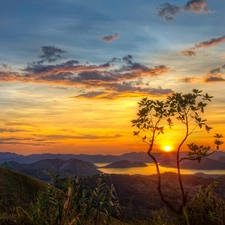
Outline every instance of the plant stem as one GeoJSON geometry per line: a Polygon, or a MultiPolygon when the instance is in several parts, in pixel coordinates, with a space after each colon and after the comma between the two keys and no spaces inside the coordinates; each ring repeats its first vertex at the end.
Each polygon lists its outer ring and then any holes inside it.
{"type": "Polygon", "coordinates": [[[182,181],[180,169],[180,150],[182,146],[186,140],[188,136],[189,129],[188,122],[187,114],[185,114],[185,121],[186,129],[186,133],[184,138],[180,144],[177,151],[177,165],[178,179],[179,183],[182,196],[182,205],[181,205],[179,210],[179,214],[182,214],[183,210],[183,209],[186,205],[187,201],[187,193],[184,192],[183,182],[182,181]]]}
{"type": "Polygon", "coordinates": [[[153,147],[153,141],[150,145],[148,152],[149,157],[152,158],[155,164],[157,172],[158,178],[158,182],[157,189],[161,199],[167,207],[175,213],[179,213],[178,212],[167,200],[166,201],[162,192],[161,185],[161,174],[160,172],[158,163],[156,159],[151,153],[151,151],[153,147]]]}

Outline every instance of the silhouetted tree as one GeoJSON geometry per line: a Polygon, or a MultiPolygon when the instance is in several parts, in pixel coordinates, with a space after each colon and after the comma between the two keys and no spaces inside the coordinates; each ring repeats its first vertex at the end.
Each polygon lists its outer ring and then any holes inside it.
{"type": "Polygon", "coordinates": [[[220,134],[215,134],[215,139],[214,143],[216,148],[211,150],[210,146],[198,145],[194,143],[188,144],[189,151],[186,158],[180,158],[180,154],[181,148],[184,144],[189,136],[198,128],[204,128],[208,133],[213,128],[206,124],[207,120],[200,117],[204,112],[207,102],[210,102],[213,97],[207,94],[202,94],[201,90],[193,89],[191,93],[186,94],[178,93],[174,93],[164,101],[155,100],[151,100],[147,98],[143,98],[139,103],[139,111],[137,115],[137,119],[131,121],[132,123],[138,130],[134,131],[134,135],[139,137],[141,141],[146,142],[149,146],[147,153],[151,157],[155,164],[158,176],[158,180],[157,189],[161,199],[174,213],[182,214],[187,202],[187,193],[184,188],[181,175],[180,166],[181,161],[186,160],[196,160],[200,163],[202,158],[208,156],[220,148],[218,147],[223,143],[220,139],[224,136],[220,134]],[[167,125],[171,129],[173,125],[172,119],[180,121],[184,126],[184,135],[182,140],[178,146],[176,152],[176,164],[182,200],[179,209],[177,209],[166,200],[162,192],[161,177],[158,161],[152,153],[155,142],[161,134],[164,134],[164,129],[167,125]]]}

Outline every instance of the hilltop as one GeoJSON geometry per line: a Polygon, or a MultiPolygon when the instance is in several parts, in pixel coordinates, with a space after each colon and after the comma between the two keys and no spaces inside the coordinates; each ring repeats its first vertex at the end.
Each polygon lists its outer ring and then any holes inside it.
{"type": "Polygon", "coordinates": [[[39,192],[45,188],[46,184],[34,178],[18,172],[14,171],[1,167],[0,168],[0,213],[5,212],[7,212],[14,207],[19,206],[26,208],[31,202],[35,200],[39,192]]]}
{"type": "Polygon", "coordinates": [[[12,165],[13,169],[19,172],[30,175],[31,176],[44,181],[49,182],[52,178],[50,173],[52,172],[58,176],[60,179],[65,178],[69,176],[72,177],[76,176],[81,177],[92,176],[101,173],[93,163],[72,158],[68,160],[56,159],[46,159],[38,161],[33,163],[27,164],[21,164],[17,162],[13,161],[8,162],[12,165]]]}

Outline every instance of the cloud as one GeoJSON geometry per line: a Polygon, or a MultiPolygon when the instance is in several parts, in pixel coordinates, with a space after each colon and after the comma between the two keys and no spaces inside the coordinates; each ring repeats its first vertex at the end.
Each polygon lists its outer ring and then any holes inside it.
{"type": "MultiPolygon", "coordinates": [[[[205,48],[214,46],[222,43],[225,42],[225,35],[222,36],[217,38],[213,38],[209,40],[201,42],[201,43],[193,45],[195,46],[193,47],[188,50],[184,50],[179,53],[187,56],[194,56],[196,55],[196,51],[192,51],[200,48],[205,48]]],[[[210,54],[206,54],[203,56],[207,56],[205,57],[212,55],[210,54]]],[[[222,58],[221,56],[220,58],[222,58]]]]}
{"type": "Polygon", "coordinates": [[[89,92],[75,96],[69,97],[72,98],[80,98],[95,99],[103,99],[107,97],[105,96],[109,96],[109,93],[105,91],[91,91],[89,92]]]}
{"type": "Polygon", "coordinates": [[[175,21],[173,17],[168,15],[165,16],[166,21],[171,21],[171,22],[175,21]]]}
{"type": "Polygon", "coordinates": [[[51,87],[53,88],[63,90],[67,90],[69,88],[67,87],[51,87]]]}
{"type": "Polygon", "coordinates": [[[17,129],[8,129],[0,128],[0,133],[10,133],[23,132],[27,132],[27,130],[17,129]]]}
{"type": "Polygon", "coordinates": [[[213,69],[207,73],[207,74],[202,77],[204,78],[202,78],[204,83],[210,83],[221,82],[225,82],[225,80],[222,75],[223,74],[222,70],[224,69],[224,66],[220,67],[222,68],[217,68],[213,69]]]}
{"type": "MultiPolygon", "coordinates": [[[[158,65],[151,67],[142,64],[134,61],[133,57],[130,54],[120,58],[115,57],[101,65],[82,63],[77,60],[69,60],[55,64],[56,63],[40,63],[38,62],[28,63],[26,67],[21,70],[21,72],[14,72],[0,71],[0,81],[5,82],[41,83],[57,87],[55,88],[65,89],[65,86],[73,86],[77,87],[77,91],[82,87],[83,93],[79,97],[85,97],[90,98],[94,95],[99,97],[101,96],[112,99],[116,96],[123,96],[121,97],[129,96],[129,92],[137,94],[151,93],[153,94],[158,93],[164,94],[163,89],[153,88],[146,87],[149,79],[168,73],[171,69],[164,65],[158,65]],[[146,78],[146,83],[142,82],[141,78],[146,78]],[[117,91],[120,95],[116,94],[117,91]],[[124,92],[124,95],[121,93],[124,92]]],[[[171,91],[170,89],[167,93],[171,91]]]]}
{"type": "Polygon", "coordinates": [[[119,34],[115,33],[117,34],[113,35],[106,36],[100,39],[103,41],[107,42],[111,42],[118,38],[119,38],[119,34]]]}
{"type": "Polygon", "coordinates": [[[205,75],[201,78],[190,77],[180,78],[177,80],[183,83],[206,83],[225,82],[225,78],[221,77],[223,76],[219,74],[207,74],[205,75]]]}
{"type": "Polygon", "coordinates": [[[59,65],[57,65],[49,70],[43,69],[39,73],[33,67],[33,71],[35,70],[35,73],[26,75],[4,73],[0,74],[0,81],[10,82],[14,81],[18,81],[26,83],[28,82],[37,83],[44,83],[54,85],[83,86],[91,86],[99,84],[106,83],[119,82],[119,81],[135,79],[142,77],[153,77],[161,75],[170,71],[170,68],[163,65],[157,66],[150,68],[137,63],[128,66],[124,66],[120,69],[116,70],[107,70],[112,66],[95,66],[97,65],[86,66],[80,65],[76,67],[70,68],[66,68],[62,69],[59,65]]]}
{"type": "Polygon", "coordinates": [[[210,47],[216,45],[221,44],[219,43],[225,42],[225,35],[222,36],[218,38],[213,38],[207,41],[204,41],[198,44],[194,44],[196,45],[190,49],[192,50],[202,48],[210,47]]]}
{"type": "Polygon", "coordinates": [[[48,146],[53,144],[57,144],[61,142],[53,141],[48,141],[44,139],[40,140],[42,139],[32,138],[21,138],[15,137],[12,137],[8,138],[0,138],[0,145],[17,145],[34,146],[48,146]]]}
{"type": "Polygon", "coordinates": [[[40,64],[41,64],[46,61],[49,62],[53,62],[60,58],[62,58],[61,54],[65,53],[67,52],[63,50],[53,46],[41,46],[43,54],[38,57],[42,60],[37,62],[40,64]]]}
{"type": "Polygon", "coordinates": [[[45,136],[45,138],[50,139],[55,139],[59,140],[66,139],[93,139],[91,140],[96,139],[113,139],[122,137],[123,136],[119,134],[111,135],[101,135],[85,134],[81,134],[77,135],[49,135],[45,136]]]}
{"type": "Polygon", "coordinates": [[[186,77],[184,78],[178,78],[178,81],[184,83],[201,83],[202,81],[202,79],[201,78],[191,77],[186,77]]]}
{"type": "Polygon", "coordinates": [[[182,54],[186,56],[196,56],[196,52],[191,50],[184,50],[179,53],[182,54]]]}
{"type": "Polygon", "coordinates": [[[80,98],[99,99],[112,99],[132,97],[136,97],[153,96],[158,96],[167,95],[173,92],[172,89],[163,89],[160,87],[156,88],[146,87],[145,88],[139,87],[133,85],[133,82],[123,82],[122,84],[118,83],[110,84],[106,85],[105,90],[105,91],[94,92],[94,91],[89,92],[76,96],[73,97],[76,98],[80,98]]]}
{"type": "MultiPolygon", "coordinates": [[[[83,69],[84,71],[85,67],[89,68],[87,67],[89,66],[80,66],[76,64],[79,64],[79,61],[75,60],[68,60],[70,61],[66,61],[66,62],[54,65],[45,65],[37,63],[28,63],[27,67],[23,69],[23,71],[36,74],[40,74],[45,75],[54,73],[67,72],[75,72],[83,69]]],[[[90,66],[89,67],[90,69],[90,66]]]]}
{"type": "Polygon", "coordinates": [[[202,78],[190,77],[181,78],[177,79],[181,82],[186,83],[214,83],[225,82],[225,78],[223,78],[223,69],[225,69],[225,65],[224,65],[220,68],[216,68],[211,70],[205,74],[202,78]]]}
{"type": "Polygon", "coordinates": [[[206,0],[189,0],[185,6],[184,5],[184,10],[187,11],[192,11],[198,13],[208,13],[212,11],[208,9],[206,0]]]}
{"type": "Polygon", "coordinates": [[[133,61],[133,57],[130,55],[128,55],[124,57],[123,56],[122,61],[123,61],[127,64],[123,66],[122,66],[120,70],[120,72],[128,71],[134,73],[136,73],[135,72],[143,75],[158,76],[162,74],[170,71],[170,68],[167,67],[163,65],[155,66],[154,68],[150,68],[146,66],[139,63],[137,63],[133,61]]]}
{"type": "Polygon", "coordinates": [[[203,79],[204,82],[207,83],[221,82],[225,82],[225,79],[221,76],[223,75],[217,74],[208,74],[204,76],[203,79]]]}
{"type": "Polygon", "coordinates": [[[161,17],[170,18],[170,20],[174,20],[172,16],[170,15],[174,15],[176,14],[182,10],[182,7],[174,5],[172,5],[169,3],[165,3],[161,5],[158,9],[158,16],[161,17]]]}
{"type": "Polygon", "coordinates": [[[212,11],[208,9],[206,0],[189,0],[184,6],[180,6],[169,4],[171,3],[165,3],[158,7],[158,15],[159,17],[163,17],[168,21],[174,21],[174,20],[173,16],[181,12],[187,12],[191,11],[197,13],[207,13],[212,12],[212,11]]]}
{"type": "Polygon", "coordinates": [[[5,125],[10,126],[23,126],[36,127],[36,126],[31,124],[20,122],[6,122],[5,125]]]}
{"type": "Polygon", "coordinates": [[[12,73],[0,72],[0,81],[10,82],[11,81],[17,81],[24,82],[56,84],[69,85],[91,85],[104,83],[117,82],[125,80],[129,80],[134,79],[145,76],[158,76],[165,73],[169,72],[171,69],[163,65],[156,66],[152,68],[150,68],[139,63],[133,62],[133,59],[128,59],[128,58],[132,56],[122,58],[126,65],[122,65],[120,69],[113,69],[113,65],[108,62],[104,64],[100,65],[86,65],[78,64],[77,66],[77,61],[63,63],[54,65],[42,65],[36,64],[28,65],[23,71],[27,72],[22,74],[16,73],[12,73]]]}
{"type": "Polygon", "coordinates": [[[210,69],[209,74],[216,74],[221,73],[221,68],[216,68],[211,70],[210,69]]]}
{"type": "Polygon", "coordinates": [[[12,68],[8,65],[4,63],[2,63],[1,66],[5,69],[10,69],[12,68]]]}

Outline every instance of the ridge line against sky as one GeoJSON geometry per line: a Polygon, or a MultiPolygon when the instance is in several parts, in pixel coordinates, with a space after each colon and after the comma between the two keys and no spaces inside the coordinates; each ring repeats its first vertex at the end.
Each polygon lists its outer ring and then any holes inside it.
{"type": "MultiPolygon", "coordinates": [[[[200,89],[214,96],[213,102],[209,106],[206,115],[210,124],[215,128],[215,132],[222,133],[225,122],[225,95],[224,82],[225,60],[224,1],[220,0],[215,1],[197,0],[166,1],[128,0],[121,1],[115,0],[95,0],[91,2],[86,0],[46,0],[34,1],[22,0],[18,3],[11,0],[3,3],[0,15],[0,46],[2,50],[0,54],[0,102],[1,108],[0,135],[0,151],[11,151],[24,154],[49,152],[56,153],[114,153],[118,154],[134,151],[143,151],[147,147],[136,140],[132,135],[132,130],[130,121],[136,117],[137,109],[137,102],[143,97],[163,99],[173,92],[189,92],[193,89],[200,89]]],[[[182,125],[177,125],[157,146],[157,150],[161,149],[166,145],[171,145],[174,149],[181,136],[182,125]]],[[[189,140],[206,141],[208,145],[214,141],[205,134],[201,133],[189,140]]]]}

